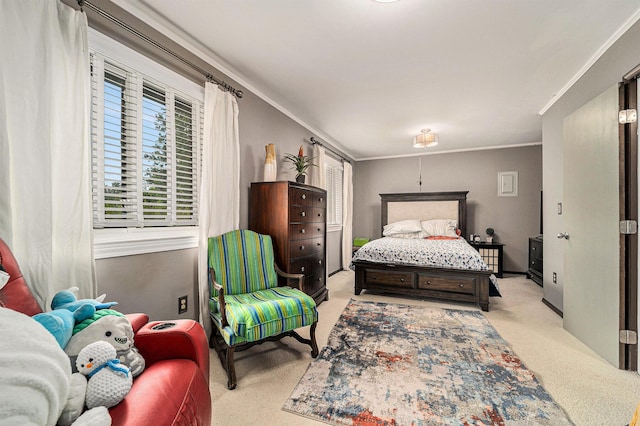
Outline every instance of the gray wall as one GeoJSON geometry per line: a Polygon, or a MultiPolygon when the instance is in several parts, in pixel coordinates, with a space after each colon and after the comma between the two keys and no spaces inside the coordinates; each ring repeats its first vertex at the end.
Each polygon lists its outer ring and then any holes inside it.
{"type": "MultiPolygon", "coordinates": [[[[474,233],[484,236],[486,227],[493,227],[495,231],[494,241],[504,243],[504,267],[505,271],[525,272],[528,264],[528,238],[539,234],[540,192],[542,188],[542,150],[540,145],[524,147],[422,156],[422,192],[469,190],[468,202],[467,234],[474,233]],[[517,197],[497,197],[497,173],[501,171],[519,171],[519,189],[517,197]]],[[[419,163],[418,156],[392,159],[359,161],[354,169],[354,210],[353,237],[381,237],[380,193],[419,192],[418,178],[419,163]]]]}
{"type": "Polygon", "coordinates": [[[544,298],[562,312],[563,306],[564,243],[554,237],[557,233],[564,232],[563,216],[557,214],[557,203],[563,202],[563,122],[564,118],[616,83],[622,81],[622,76],[640,63],[640,23],[636,23],[575,83],[543,116],[543,142],[544,232],[547,237],[543,241],[544,263],[544,298]],[[557,284],[552,283],[552,272],[557,272],[557,284]]]}

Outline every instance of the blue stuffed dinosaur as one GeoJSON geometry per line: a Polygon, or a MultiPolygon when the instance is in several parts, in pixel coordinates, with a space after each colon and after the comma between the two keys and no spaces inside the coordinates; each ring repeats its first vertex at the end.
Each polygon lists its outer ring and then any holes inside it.
{"type": "Polygon", "coordinates": [[[82,299],[78,300],[74,292],[78,290],[76,286],[68,290],[63,290],[57,293],[53,298],[51,304],[52,311],[45,312],[36,315],[32,317],[47,329],[55,338],[63,350],[66,347],[73,334],[73,329],[76,324],[93,317],[96,311],[102,309],[106,309],[118,303],[116,302],[103,302],[105,296],[104,294],[95,299],[82,299]]]}
{"type": "Polygon", "coordinates": [[[32,318],[38,322],[53,335],[62,349],[64,349],[72,336],[73,329],[76,323],[92,317],[95,312],[95,307],[90,304],[79,305],[75,311],[63,309],[58,309],[34,315],[32,318]]]}
{"type": "Polygon", "coordinates": [[[102,302],[106,296],[104,293],[95,299],[82,299],[78,300],[74,292],[78,291],[78,287],[72,287],[71,289],[59,291],[53,298],[51,304],[51,308],[55,310],[58,309],[66,309],[72,311],[74,311],[83,305],[90,304],[94,306],[95,310],[103,309],[107,309],[118,303],[116,302],[102,302]]]}

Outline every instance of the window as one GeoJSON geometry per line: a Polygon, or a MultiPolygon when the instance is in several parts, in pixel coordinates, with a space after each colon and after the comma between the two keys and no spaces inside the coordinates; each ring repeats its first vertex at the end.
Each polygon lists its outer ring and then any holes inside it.
{"type": "Polygon", "coordinates": [[[337,230],[342,228],[343,171],[343,167],[340,162],[330,157],[326,157],[325,167],[327,195],[327,222],[328,230],[337,230]]]}
{"type": "Polygon", "coordinates": [[[127,228],[193,226],[197,225],[198,195],[197,185],[200,161],[203,106],[201,101],[192,98],[137,71],[93,52],[91,59],[92,63],[92,98],[93,198],[94,228],[127,228]]]}

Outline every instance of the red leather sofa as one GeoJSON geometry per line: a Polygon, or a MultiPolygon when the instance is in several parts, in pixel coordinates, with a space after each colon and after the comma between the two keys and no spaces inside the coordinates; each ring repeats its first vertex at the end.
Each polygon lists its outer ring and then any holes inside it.
{"type": "MultiPolygon", "coordinates": [[[[208,342],[204,331],[200,324],[193,320],[155,321],[150,322],[146,314],[127,314],[135,332],[134,343],[145,360],[145,368],[142,374],[134,379],[133,386],[124,400],[109,410],[113,426],[120,425],[140,426],[149,425],[211,425],[211,400],[209,388],[209,353],[208,342]]],[[[43,311],[31,293],[20,271],[18,264],[6,243],[0,238],[0,263],[10,276],[10,280],[0,291],[0,305],[31,316],[43,311]]]]}

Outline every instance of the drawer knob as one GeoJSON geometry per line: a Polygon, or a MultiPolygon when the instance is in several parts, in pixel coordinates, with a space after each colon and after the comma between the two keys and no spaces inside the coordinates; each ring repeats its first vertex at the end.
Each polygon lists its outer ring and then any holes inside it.
{"type": "Polygon", "coordinates": [[[320,282],[322,281],[322,278],[320,277],[316,280],[320,282]]]}
{"type": "Polygon", "coordinates": [[[459,287],[462,288],[464,287],[464,284],[459,284],[459,287]]]}
{"type": "Polygon", "coordinates": [[[304,272],[305,271],[305,267],[303,266],[300,268],[301,272],[304,272]]]}
{"type": "Polygon", "coordinates": [[[376,275],[372,275],[372,279],[375,279],[373,280],[377,279],[377,276],[376,275]]]}
{"type": "Polygon", "coordinates": [[[301,197],[304,201],[306,198],[306,194],[302,194],[301,197]]]}
{"type": "Polygon", "coordinates": [[[322,265],[322,260],[320,260],[319,259],[318,264],[322,265]]]}
{"type": "Polygon", "coordinates": [[[321,243],[319,242],[318,241],[317,246],[321,246],[321,243]]]}
{"type": "Polygon", "coordinates": [[[305,246],[303,245],[301,245],[300,248],[301,251],[305,249],[305,246]]]}
{"type": "Polygon", "coordinates": [[[318,217],[322,217],[322,214],[320,213],[318,213],[318,217]]]}
{"type": "Polygon", "coordinates": [[[430,285],[432,283],[429,281],[427,281],[427,285],[430,285]]]}
{"type": "Polygon", "coordinates": [[[304,228],[299,231],[303,234],[307,233],[306,232],[306,231],[304,228]]]}
{"type": "Polygon", "coordinates": [[[317,228],[317,231],[320,232],[321,232],[321,228],[317,228]]]}
{"type": "Polygon", "coordinates": [[[402,278],[401,277],[400,282],[405,282],[405,280],[406,279],[402,278]]]}
{"type": "Polygon", "coordinates": [[[323,202],[324,201],[323,197],[320,197],[319,200],[319,202],[323,202]]]}
{"type": "Polygon", "coordinates": [[[306,216],[306,212],[304,211],[302,211],[301,214],[302,217],[305,217],[306,216]]]}

